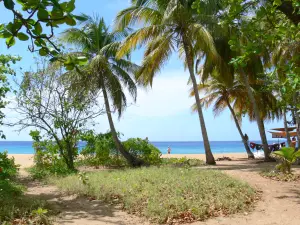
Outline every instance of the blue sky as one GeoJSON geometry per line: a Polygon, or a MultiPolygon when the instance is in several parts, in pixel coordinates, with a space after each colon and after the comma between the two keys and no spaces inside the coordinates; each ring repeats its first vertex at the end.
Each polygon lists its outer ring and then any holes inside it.
{"type": "MultiPolygon", "coordinates": [[[[139,90],[136,104],[132,104],[126,111],[120,121],[115,118],[117,130],[124,134],[123,138],[136,137],[147,137],[153,141],[201,141],[202,139],[199,122],[197,114],[191,112],[190,106],[193,104],[193,99],[189,97],[189,86],[187,86],[188,74],[183,68],[182,62],[174,54],[168,63],[154,81],[153,88],[146,90],[139,90]]],[[[211,109],[206,109],[204,113],[209,139],[213,141],[241,140],[228,110],[224,111],[221,115],[215,118],[211,109]]],[[[117,12],[129,5],[128,0],[76,0],[76,14],[85,13],[91,15],[98,14],[104,18],[107,24],[112,24],[117,12]]],[[[19,42],[8,51],[2,39],[0,42],[0,50],[1,54],[10,54],[22,56],[22,60],[16,67],[18,72],[17,76],[21,78],[20,66],[24,70],[28,69],[34,64],[33,55],[27,49],[27,43],[23,42],[19,42]]],[[[9,128],[5,127],[3,128],[8,140],[30,140],[27,129],[21,132],[15,132],[15,128],[9,128]]],[[[247,133],[251,140],[259,140],[259,134],[256,123],[250,123],[245,117],[242,127],[243,131],[247,133]]],[[[98,124],[95,130],[99,132],[103,132],[109,129],[108,123],[105,116],[98,119],[98,124]]],[[[11,14],[6,10],[1,7],[0,12],[0,20],[2,23],[10,20],[11,14]]],[[[282,121],[265,124],[267,130],[276,127],[283,127],[282,121]]],[[[141,50],[133,54],[132,60],[137,63],[141,62],[142,57],[141,50]]],[[[13,112],[6,110],[9,120],[16,116],[13,112]]],[[[56,30],[57,35],[66,27],[62,27],[56,30]]],[[[271,135],[267,134],[268,139],[271,139],[271,135]]]]}

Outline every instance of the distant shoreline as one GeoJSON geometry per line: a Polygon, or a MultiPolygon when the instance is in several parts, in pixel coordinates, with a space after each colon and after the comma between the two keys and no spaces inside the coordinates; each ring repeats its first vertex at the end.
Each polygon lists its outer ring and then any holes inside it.
{"type": "MultiPolygon", "coordinates": [[[[33,158],[34,154],[8,154],[9,157],[14,157],[15,159],[16,164],[20,164],[20,168],[25,168],[29,167],[33,165],[33,158]]],[[[205,154],[164,154],[163,153],[162,158],[182,158],[182,157],[198,159],[205,160],[205,154]]],[[[219,154],[214,154],[215,159],[226,156],[234,160],[235,159],[243,159],[247,158],[247,154],[245,153],[226,153],[222,154],[218,153],[219,154]]]]}

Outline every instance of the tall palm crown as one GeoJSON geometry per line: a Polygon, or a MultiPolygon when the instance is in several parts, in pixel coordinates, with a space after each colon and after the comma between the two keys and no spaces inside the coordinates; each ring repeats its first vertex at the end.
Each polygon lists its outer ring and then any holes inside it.
{"type": "Polygon", "coordinates": [[[216,54],[213,40],[211,36],[204,26],[199,23],[200,17],[192,8],[193,0],[131,0],[132,6],[120,12],[117,16],[115,26],[115,30],[122,30],[125,28],[143,23],[143,27],[127,37],[118,54],[119,57],[136,48],[142,45],[146,45],[143,63],[138,77],[143,84],[151,84],[156,73],[163,67],[170,57],[173,51],[178,50],[186,65],[184,42],[188,45],[190,53],[192,58],[196,58],[204,52],[210,56],[216,58],[216,54]]]}
{"type": "MultiPolygon", "coordinates": [[[[255,121],[255,115],[252,104],[251,104],[244,84],[236,77],[231,85],[227,85],[223,80],[221,76],[214,74],[208,79],[203,83],[198,84],[198,89],[200,92],[204,92],[204,96],[201,100],[205,107],[208,108],[213,104],[213,111],[215,116],[217,116],[225,110],[228,106],[228,104],[231,104],[235,112],[237,119],[241,122],[243,114],[247,114],[250,121],[255,121]]],[[[277,107],[277,103],[276,98],[271,91],[255,90],[253,88],[255,97],[260,109],[260,115],[263,120],[277,120],[281,119],[282,115],[280,108],[277,107]]],[[[196,106],[195,103],[192,107],[193,111],[196,111],[196,106]]],[[[191,95],[195,95],[192,89],[191,91],[191,95]]],[[[256,85],[256,89],[259,89],[259,85],[256,85]]]]}
{"type": "Polygon", "coordinates": [[[115,108],[117,109],[120,117],[126,105],[127,101],[126,96],[124,93],[124,87],[128,89],[134,100],[136,99],[137,89],[135,83],[131,77],[139,67],[127,59],[129,58],[121,58],[117,59],[115,56],[120,43],[121,38],[127,35],[126,31],[124,32],[110,32],[109,27],[106,26],[103,18],[96,16],[94,18],[87,15],[82,15],[86,20],[81,24],[81,28],[71,28],[64,31],[61,37],[62,41],[79,47],[83,53],[87,55],[90,61],[89,65],[87,69],[88,72],[80,75],[80,83],[85,82],[85,85],[91,89],[96,91],[100,88],[105,87],[110,97],[115,108]]]}
{"type": "MultiPolygon", "coordinates": [[[[217,116],[225,110],[228,106],[228,104],[233,104],[240,98],[247,99],[247,92],[245,89],[244,85],[242,84],[237,80],[234,81],[232,85],[229,86],[217,76],[213,76],[204,83],[202,83],[198,85],[198,89],[200,92],[204,92],[204,96],[201,100],[205,107],[207,108],[214,104],[213,107],[213,112],[215,116],[217,116]]],[[[195,111],[195,103],[192,107],[193,111],[195,111]]],[[[194,95],[194,93],[191,89],[191,95],[194,95]]],[[[247,107],[243,108],[244,109],[247,107]]]]}

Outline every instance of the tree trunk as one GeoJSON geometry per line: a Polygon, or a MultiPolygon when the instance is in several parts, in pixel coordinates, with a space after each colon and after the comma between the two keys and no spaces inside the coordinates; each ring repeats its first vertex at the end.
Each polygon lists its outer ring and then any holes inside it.
{"type": "Polygon", "coordinates": [[[298,93],[296,92],[294,96],[293,95],[293,100],[295,107],[295,115],[296,125],[296,129],[298,144],[298,149],[300,149],[300,119],[299,108],[298,110],[297,106],[299,103],[298,104],[297,100],[299,97],[298,93]]]}
{"type": "Polygon", "coordinates": [[[139,167],[145,164],[142,160],[136,158],[129,153],[124,147],[119,139],[115,128],[114,125],[111,113],[108,97],[105,87],[102,84],[102,88],[104,97],[106,111],[110,127],[113,139],[115,143],[117,149],[124,157],[132,167],[139,167]]]}
{"type": "Polygon", "coordinates": [[[187,62],[191,80],[192,80],[193,88],[195,95],[195,97],[197,108],[200,124],[203,139],[205,151],[206,159],[206,163],[210,165],[215,165],[216,163],[213,154],[212,154],[209,141],[205,124],[205,122],[200,101],[196,78],[194,72],[194,60],[190,53],[189,47],[183,36],[184,47],[186,56],[186,60],[187,62]]]}
{"type": "Polygon", "coordinates": [[[288,146],[289,148],[291,145],[291,139],[290,134],[288,128],[286,115],[287,111],[286,113],[286,108],[284,108],[283,113],[284,122],[284,126],[286,134],[286,135],[288,146]]]}
{"type": "Polygon", "coordinates": [[[259,110],[253,93],[250,86],[248,78],[243,69],[240,69],[240,73],[246,88],[251,104],[252,103],[254,110],[255,116],[257,123],[261,139],[263,147],[265,157],[265,161],[272,161],[269,155],[270,153],[264,127],[263,121],[261,120],[259,110]]]}
{"type": "Polygon", "coordinates": [[[233,117],[237,128],[244,144],[246,152],[247,152],[248,158],[249,159],[254,159],[254,156],[252,152],[249,147],[248,142],[245,138],[245,136],[243,134],[235,113],[228,100],[227,102],[228,108],[229,108],[231,113],[233,117]]]}

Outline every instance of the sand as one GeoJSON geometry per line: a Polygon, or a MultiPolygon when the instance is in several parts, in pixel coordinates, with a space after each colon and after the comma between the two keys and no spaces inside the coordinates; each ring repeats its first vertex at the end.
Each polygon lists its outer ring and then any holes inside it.
{"type": "Polygon", "coordinates": [[[33,156],[35,155],[31,154],[8,154],[8,156],[12,158],[12,156],[15,160],[15,163],[20,165],[20,168],[27,168],[32,166],[33,164],[33,156]]]}
{"type": "MultiPolygon", "coordinates": [[[[33,165],[33,154],[9,154],[9,157],[13,157],[15,158],[15,162],[20,165],[20,168],[25,168],[29,167],[33,165]]],[[[164,158],[180,158],[184,157],[189,158],[193,158],[205,160],[205,154],[165,154],[161,156],[164,158]]],[[[238,159],[247,158],[247,154],[245,153],[228,153],[224,154],[214,154],[215,159],[219,158],[224,157],[224,156],[229,157],[232,159],[238,159]]]]}

